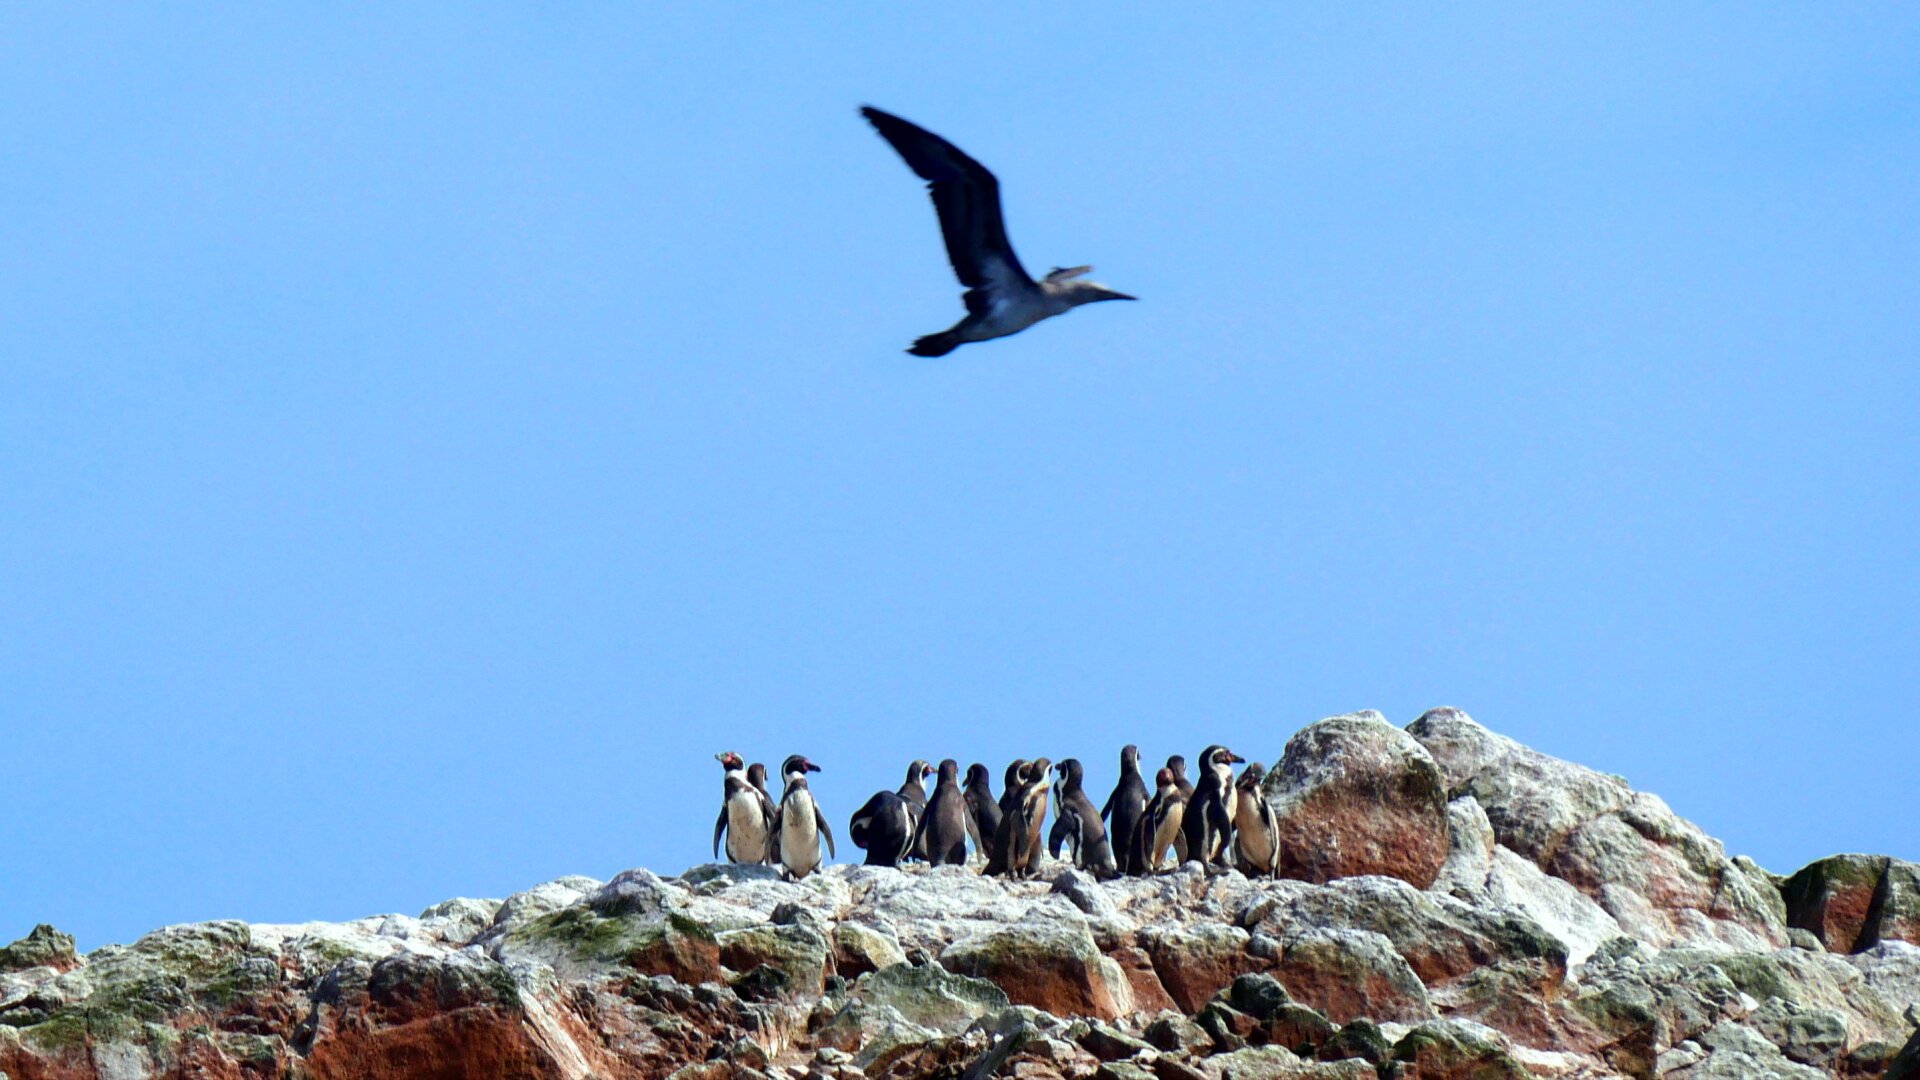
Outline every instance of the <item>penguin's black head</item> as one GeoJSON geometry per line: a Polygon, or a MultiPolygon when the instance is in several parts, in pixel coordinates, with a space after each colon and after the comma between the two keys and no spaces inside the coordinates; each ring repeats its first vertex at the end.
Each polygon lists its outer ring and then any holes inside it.
{"type": "Polygon", "coordinates": [[[1166,788],[1174,785],[1174,774],[1171,768],[1163,767],[1156,772],[1155,781],[1158,788],[1166,788]]]}
{"type": "Polygon", "coordinates": [[[1176,779],[1186,776],[1186,761],[1183,756],[1176,754],[1169,757],[1166,763],[1166,769],[1176,779]]]}
{"type": "Polygon", "coordinates": [[[1256,762],[1249,765],[1242,773],[1237,783],[1239,787],[1250,790],[1259,787],[1265,778],[1265,771],[1263,766],[1256,762]]]}
{"type": "Polygon", "coordinates": [[[1208,747],[1202,754],[1200,759],[1203,769],[1243,762],[1245,759],[1239,757],[1223,746],[1217,744],[1208,747]]]}
{"type": "Polygon", "coordinates": [[[1121,750],[1121,760],[1123,767],[1131,766],[1137,769],[1139,757],[1138,745],[1128,744],[1121,750]]]}
{"type": "Polygon", "coordinates": [[[1062,759],[1053,769],[1068,785],[1076,785],[1083,779],[1083,765],[1075,758],[1062,759]]]}
{"type": "Polygon", "coordinates": [[[1020,782],[1024,777],[1028,762],[1024,759],[1016,759],[1007,766],[1004,776],[1006,786],[1012,786],[1020,782]]]}
{"type": "Polygon", "coordinates": [[[790,778],[797,774],[804,776],[805,773],[821,771],[820,767],[812,763],[803,755],[795,754],[788,757],[783,763],[781,770],[782,778],[790,778]]]}
{"type": "Polygon", "coordinates": [[[966,783],[970,786],[977,784],[982,784],[990,782],[990,775],[986,766],[981,763],[971,763],[968,768],[966,776],[966,783]]]}
{"type": "Polygon", "coordinates": [[[945,759],[939,764],[938,773],[941,782],[957,780],[958,774],[958,763],[953,759],[945,759]]]}
{"type": "Polygon", "coordinates": [[[716,754],[715,758],[722,764],[723,770],[728,771],[745,768],[743,760],[736,752],[728,751],[716,754]]]}

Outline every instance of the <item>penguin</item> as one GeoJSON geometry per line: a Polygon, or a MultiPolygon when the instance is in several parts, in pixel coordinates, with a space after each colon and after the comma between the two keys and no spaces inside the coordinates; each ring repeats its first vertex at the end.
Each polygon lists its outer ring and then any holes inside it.
{"type": "Polygon", "coordinates": [[[772,824],[776,810],[765,792],[755,788],[740,756],[736,752],[728,751],[714,755],[724,770],[723,801],[713,834],[714,857],[718,859],[723,834],[725,834],[727,860],[737,864],[765,864],[771,861],[772,824]]]}
{"type": "MultiPolygon", "coordinates": [[[[995,842],[995,850],[985,872],[1019,878],[1032,876],[1040,847],[1048,802],[1048,777],[1051,771],[1050,760],[1043,757],[1023,764],[1013,796],[1011,810],[1003,816],[995,842]]],[[[1003,792],[1003,803],[1008,800],[1008,793],[1003,792]]]]}
{"type": "Polygon", "coordinates": [[[810,793],[806,773],[822,771],[804,756],[796,754],[788,757],[780,767],[785,789],[773,822],[779,863],[794,879],[803,878],[821,865],[820,842],[824,837],[829,857],[835,856],[833,836],[826,819],[810,793]]]}
{"type": "Polygon", "coordinates": [[[983,763],[972,763],[968,769],[964,795],[969,812],[973,820],[976,849],[983,858],[991,858],[993,842],[1002,816],[998,801],[991,791],[989,771],[983,763]]]}
{"type": "Polygon", "coordinates": [[[763,763],[755,762],[748,767],[747,776],[748,782],[766,798],[770,807],[774,804],[767,787],[767,770],[763,763]]]}
{"type": "Polygon", "coordinates": [[[1130,744],[1122,748],[1120,778],[1099,814],[1105,820],[1116,859],[1116,871],[1121,874],[1136,874],[1144,871],[1134,862],[1134,838],[1142,814],[1149,799],[1148,791],[1139,771],[1139,754],[1137,746],[1130,744]]]}
{"type": "Polygon", "coordinates": [[[1026,759],[1015,759],[1006,769],[1003,780],[1003,790],[998,803],[1002,818],[1013,810],[1019,801],[1019,788],[1024,771],[1028,763],[1026,759]]]}
{"type": "MultiPolygon", "coordinates": [[[[916,832],[927,805],[927,796],[924,786],[925,779],[933,775],[933,767],[926,761],[917,759],[908,766],[906,776],[896,793],[907,803],[913,822],[910,832],[916,832]]],[[[916,847],[910,853],[910,858],[924,861],[926,856],[923,849],[916,847]]]]}
{"type": "Polygon", "coordinates": [[[930,866],[965,865],[967,860],[967,841],[971,835],[977,848],[979,843],[973,820],[958,782],[958,764],[952,759],[945,759],[940,764],[935,788],[912,845],[917,850],[924,850],[930,866]]]}
{"type": "Polygon", "coordinates": [[[1166,854],[1170,848],[1178,851],[1184,847],[1183,826],[1188,797],[1179,787],[1172,768],[1164,767],[1156,772],[1156,792],[1143,812],[1136,833],[1135,859],[1139,874],[1157,873],[1163,868],[1166,854]]]}
{"type": "Polygon", "coordinates": [[[1172,772],[1175,784],[1186,798],[1190,801],[1194,792],[1194,785],[1188,778],[1186,759],[1180,755],[1172,755],[1167,759],[1166,766],[1172,772]]]}
{"type": "Polygon", "coordinates": [[[1071,862],[1080,869],[1087,870],[1104,879],[1117,875],[1117,865],[1102,817],[1095,809],[1083,788],[1083,766],[1076,758],[1067,758],[1054,767],[1059,779],[1054,788],[1055,823],[1048,836],[1048,851],[1055,859],[1060,858],[1063,843],[1071,848],[1071,862]]]}
{"type": "Polygon", "coordinates": [[[1248,764],[1236,783],[1236,803],[1234,811],[1234,864],[1247,876],[1277,877],[1279,864],[1278,825],[1276,813],[1262,790],[1266,772],[1259,763],[1248,764]]]}
{"type": "Polygon", "coordinates": [[[874,794],[853,816],[849,824],[850,840],[866,851],[865,865],[897,867],[911,850],[914,833],[913,816],[908,802],[894,791],[881,791],[874,794]]]}
{"type": "Polygon", "coordinates": [[[1215,745],[1207,748],[1199,759],[1199,776],[1185,812],[1183,828],[1187,843],[1186,859],[1196,859],[1210,867],[1224,867],[1232,838],[1236,794],[1231,764],[1245,761],[1223,746],[1215,745]]]}

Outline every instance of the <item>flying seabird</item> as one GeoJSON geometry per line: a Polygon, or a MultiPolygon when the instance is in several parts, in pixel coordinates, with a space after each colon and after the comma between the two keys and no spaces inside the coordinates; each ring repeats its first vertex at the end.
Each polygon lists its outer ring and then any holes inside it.
{"type": "Polygon", "coordinates": [[[928,185],[941,225],[949,259],[960,282],[968,288],[963,297],[968,315],[948,330],[918,338],[908,353],[930,357],[943,356],[962,344],[1010,335],[1079,305],[1106,300],[1133,300],[1137,298],[1082,279],[1093,267],[1056,268],[1037,283],[1024,271],[1007,238],[1000,204],[998,182],[990,171],[946,140],[906,120],[867,105],[860,112],[928,185]]]}

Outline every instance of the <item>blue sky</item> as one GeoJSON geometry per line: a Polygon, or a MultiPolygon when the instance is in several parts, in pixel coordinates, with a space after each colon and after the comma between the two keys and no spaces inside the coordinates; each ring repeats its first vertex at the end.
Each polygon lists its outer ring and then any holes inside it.
{"type": "Polygon", "coordinates": [[[1081,756],[1104,787],[1123,741],[1155,758],[1221,741],[1269,763],[1303,723],[1369,706],[1401,724],[1444,703],[1545,751],[1624,776],[1777,872],[1841,849],[1920,857],[1916,724],[1920,503],[1920,16],[1892,5],[1137,11],[1062,3],[995,16],[723,6],[688,15],[628,10],[17,7],[0,19],[0,778],[0,941],[50,920],[94,947],[171,921],[345,918],[643,864],[670,872],[706,857],[724,748],[770,763],[801,750],[825,767],[813,786],[837,823],[915,757],[1081,756]],[[1085,262],[1141,303],[1100,305],[932,363],[900,351],[961,311],[919,184],[854,112],[868,101],[944,133],[999,173],[1012,238],[1030,270],[1085,262]]]}

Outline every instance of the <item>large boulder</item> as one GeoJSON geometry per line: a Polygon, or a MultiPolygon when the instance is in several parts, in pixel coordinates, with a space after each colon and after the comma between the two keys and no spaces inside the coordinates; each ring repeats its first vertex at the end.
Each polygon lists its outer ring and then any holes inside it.
{"type": "Polygon", "coordinates": [[[1789,926],[1810,931],[1828,951],[1853,952],[1860,943],[1877,890],[1887,868],[1887,857],[1856,854],[1840,854],[1818,860],[1800,869],[1781,885],[1789,926]]]}
{"type": "Polygon", "coordinates": [[[1435,1016],[1425,987],[1388,937],[1371,931],[1354,929],[1307,928],[1284,939],[1281,956],[1272,971],[1291,996],[1325,1015],[1339,1025],[1362,1018],[1378,1021],[1418,1022],[1435,1016]]]}
{"type": "Polygon", "coordinates": [[[1194,1013],[1238,975],[1266,966],[1251,960],[1246,951],[1250,935],[1241,928],[1220,924],[1148,928],[1142,931],[1140,945],[1150,959],[1160,985],[1176,1007],[1188,1014],[1194,1013]]]}
{"type": "Polygon", "coordinates": [[[58,972],[67,972],[78,966],[74,938],[46,924],[38,924],[24,937],[0,949],[0,972],[19,972],[39,967],[58,972]]]}
{"type": "Polygon", "coordinates": [[[1781,885],[1789,926],[1811,932],[1829,952],[1857,952],[1884,941],[1903,941],[1920,945],[1920,865],[1880,855],[1842,854],[1814,861],[1791,876],[1781,885]]]}
{"type": "Polygon", "coordinates": [[[1002,989],[1014,1003],[1032,1006],[1058,1016],[1083,1016],[1112,1020],[1134,1010],[1129,983],[1116,963],[1100,952],[1084,922],[1034,919],[975,935],[950,945],[940,954],[939,962],[950,971],[987,980],[1002,989]]]}
{"type": "Polygon", "coordinates": [[[1446,787],[1433,757],[1417,742],[1370,710],[1321,720],[1305,728],[1288,741],[1283,758],[1272,768],[1266,784],[1279,824],[1282,875],[1315,883],[1362,875],[1392,875],[1423,889],[1434,881],[1448,855],[1446,787]]]}
{"type": "Polygon", "coordinates": [[[1429,710],[1406,730],[1431,753],[1442,773],[1448,797],[1472,796],[1483,809],[1498,843],[1590,896],[1624,931],[1653,944],[1715,944],[1743,949],[1772,949],[1787,944],[1785,907],[1770,877],[1748,859],[1727,857],[1720,843],[1674,813],[1657,796],[1632,790],[1623,780],[1553,758],[1489,731],[1455,708],[1429,710]]]}

